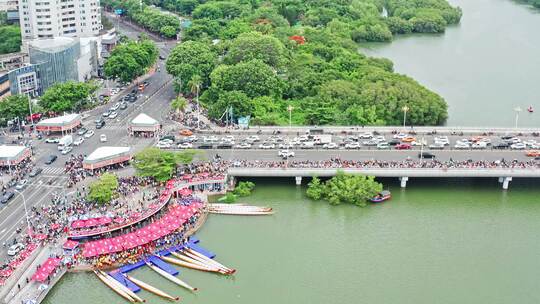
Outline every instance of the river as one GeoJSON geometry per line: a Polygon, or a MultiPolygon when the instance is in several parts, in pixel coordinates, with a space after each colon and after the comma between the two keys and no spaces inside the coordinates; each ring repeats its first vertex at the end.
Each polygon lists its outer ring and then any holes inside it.
{"type": "MultiPolygon", "coordinates": [[[[179,277],[201,289],[196,295],[190,294],[147,269],[135,270],[134,276],[183,298],[185,303],[236,303],[240,304],[311,303],[376,303],[380,304],[413,303],[418,304],[489,303],[494,304],[521,303],[536,303],[540,302],[538,261],[540,221],[540,193],[533,181],[513,180],[508,192],[502,191],[495,179],[477,180],[410,180],[406,190],[401,190],[395,180],[383,180],[393,192],[393,199],[383,204],[362,208],[351,206],[331,206],[323,202],[313,202],[304,197],[305,188],[295,187],[292,179],[278,181],[256,180],[257,187],[252,196],[241,201],[259,205],[271,205],[276,211],[276,215],[258,218],[212,215],[197,235],[201,240],[201,245],[217,253],[217,260],[239,271],[232,278],[182,269],[179,277]]],[[[44,301],[49,304],[71,304],[76,299],[77,304],[122,303],[121,299],[90,274],[71,274],[64,278],[44,301]]],[[[151,303],[170,303],[142,291],[141,295],[151,303]]]]}
{"type": "Polygon", "coordinates": [[[430,35],[420,35],[416,34],[396,37],[392,43],[375,43],[363,45],[363,52],[373,56],[390,58],[394,63],[396,71],[410,76],[445,98],[449,106],[449,117],[447,124],[451,126],[484,126],[513,127],[515,123],[515,115],[514,108],[521,107],[523,111],[519,115],[518,126],[540,127],[540,11],[510,0],[450,0],[450,4],[460,6],[463,10],[463,15],[460,25],[448,27],[444,34],[430,35]],[[529,114],[526,110],[531,104],[538,113],[529,114]]]}

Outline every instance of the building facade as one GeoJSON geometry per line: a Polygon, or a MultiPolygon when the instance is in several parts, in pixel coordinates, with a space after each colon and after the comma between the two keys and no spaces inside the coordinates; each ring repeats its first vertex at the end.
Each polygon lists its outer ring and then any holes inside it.
{"type": "Polygon", "coordinates": [[[19,14],[21,29],[21,33],[23,41],[64,36],[71,37],[88,37],[97,36],[102,28],[101,22],[100,7],[99,0],[19,0],[19,14]]]}

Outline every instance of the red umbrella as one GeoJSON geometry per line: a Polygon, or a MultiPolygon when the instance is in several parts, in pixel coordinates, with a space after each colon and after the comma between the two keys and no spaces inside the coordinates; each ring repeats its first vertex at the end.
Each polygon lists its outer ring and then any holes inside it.
{"type": "Polygon", "coordinates": [[[99,225],[99,221],[98,220],[94,218],[91,218],[87,220],[84,223],[84,227],[93,227],[99,225]]]}
{"type": "Polygon", "coordinates": [[[74,249],[79,245],[79,242],[71,240],[66,241],[63,245],[63,249],[73,250],[74,249]]]}
{"type": "Polygon", "coordinates": [[[47,235],[43,234],[39,234],[35,235],[32,237],[38,240],[43,240],[47,238],[47,235]]]}
{"type": "Polygon", "coordinates": [[[85,222],[82,220],[78,220],[71,222],[71,227],[75,229],[77,229],[85,227],[85,222]]]}
{"type": "Polygon", "coordinates": [[[51,225],[51,228],[55,230],[59,229],[60,228],[60,224],[56,223],[55,223],[51,225]]]}
{"type": "Polygon", "coordinates": [[[0,276],[3,277],[9,277],[13,272],[14,271],[10,268],[5,269],[0,271],[0,276]]]}
{"type": "Polygon", "coordinates": [[[106,225],[112,222],[112,219],[108,217],[102,217],[98,219],[100,225],[106,225]]]}

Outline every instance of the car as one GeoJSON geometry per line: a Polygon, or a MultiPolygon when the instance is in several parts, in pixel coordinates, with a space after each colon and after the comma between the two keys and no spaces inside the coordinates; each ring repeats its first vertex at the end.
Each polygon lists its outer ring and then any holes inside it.
{"type": "Polygon", "coordinates": [[[45,143],[59,143],[59,140],[61,139],[57,138],[47,138],[45,141],[45,143]]]}
{"type": "Polygon", "coordinates": [[[385,149],[389,149],[390,147],[391,146],[387,143],[385,142],[381,142],[377,144],[377,149],[381,149],[381,150],[385,149]]]}
{"type": "Polygon", "coordinates": [[[178,144],[177,148],[178,147],[180,149],[189,149],[193,148],[193,144],[189,142],[185,142],[178,144]]]}
{"type": "Polygon", "coordinates": [[[378,142],[373,140],[368,140],[370,141],[365,141],[364,140],[363,145],[368,146],[377,146],[378,144],[378,142]]]}
{"type": "Polygon", "coordinates": [[[28,180],[24,179],[20,181],[16,184],[15,189],[20,190],[24,189],[26,186],[28,182],[28,180]]]}
{"type": "Polygon", "coordinates": [[[161,55],[159,55],[159,59],[161,60],[165,60],[167,58],[165,56],[161,55]]]}
{"type": "Polygon", "coordinates": [[[526,147],[526,145],[522,143],[515,143],[510,146],[510,148],[514,150],[524,150],[526,147]]]}
{"type": "Polygon", "coordinates": [[[408,136],[401,139],[402,142],[410,143],[416,141],[416,138],[411,136],[408,136]]]}
{"type": "Polygon", "coordinates": [[[90,130],[85,134],[84,135],[85,138],[89,138],[93,136],[95,133],[93,130],[90,130]]]}
{"type": "Polygon", "coordinates": [[[380,143],[381,142],[385,142],[386,140],[386,138],[385,137],[381,135],[376,135],[378,136],[375,136],[371,139],[380,143]]]}
{"type": "Polygon", "coordinates": [[[436,142],[434,143],[429,145],[428,148],[434,150],[440,150],[444,149],[445,145],[444,143],[440,142],[436,142]]]}
{"type": "Polygon", "coordinates": [[[397,145],[396,144],[395,149],[400,150],[409,150],[413,147],[409,144],[403,143],[401,143],[397,145]]]}
{"type": "Polygon", "coordinates": [[[295,156],[295,152],[294,151],[286,150],[281,150],[279,151],[278,152],[278,156],[285,158],[293,157],[295,156]]]}
{"type": "Polygon", "coordinates": [[[96,124],[100,124],[98,123],[104,122],[104,119],[101,117],[97,118],[94,122],[96,124]]]}
{"type": "Polygon", "coordinates": [[[43,170],[42,168],[35,168],[29,175],[30,177],[34,177],[40,174],[43,170]]]}
{"type": "Polygon", "coordinates": [[[81,145],[84,141],[85,140],[84,137],[78,137],[73,143],[73,145],[77,146],[81,145]]]}
{"type": "Polygon", "coordinates": [[[449,145],[449,140],[447,136],[437,136],[434,138],[434,142],[439,142],[444,144],[445,145],[449,145]]]}
{"type": "Polygon", "coordinates": [[[345,146],[346,149],[359,149],[361,147],[360,143],[356,142],[350,142],[352,143],[347,143],[345,146]]]}
{"type": "Polygon", "coordinates": [[[315,143],[311,141],[305,141],[307,142],[302,142],[300,146],[301,149],[311,149],[315,148],[315,143]]]}
{"type": "Polygon", "coordinates": [[[371,132],[365,132],[363,133],[358,135],[358,138],[363,139],[371,139],[373,137],[373,133],[371,132]]]}
{"type": "Polygon", "coordinates": [[[536,150],[530,150],[526,151],[526,156],[532,157],[536,157],[540,156],[540,151],[536,150]]]}
{"type": "Polygon", "coordinates": [[[61,150],[61,154],[64,155],[65,155],[71,152],[74,149],[70,146],[67,146],[62,149],[64,150],[61,150]]]}
{"type": "Polygon", "coordinates": [[[510,147],[511,146],[507,143],[503,142],[498,142],[500,143],[496,143],[491,146],[495,149],[506,149],[510,147]]]}
{"type": "Polygon", "coordinates": [[[110,111],[108,109],[106,112],[102,113],[103,118],[104,117],[108,117],[110,115],[110,111]]]}
{"type": "Polygon", "coordinates": [[[196,142],[198,139],[198,137],[194,135],[190,135],[192,136],[189,136],[185,138],[184,137],[184,141],[191,142],[196,142]]]}
{"type": "Polygon", "coordinates": [[[387,143],[391,146],[395,146],[401,143],[402,142],[398,139],[393,139],[391,140],[387,143]]]}
{"type": "Polygon", "coordinates": [[[265,143],[267,142],[260,144],[259,147],[261,149],[273,149],[275,148],[275,144],[271,143],[265,143]]]}
{"type": "Polygon", "coordinates": [[[7,204],[14,196],[14,192],[10,191],[6,191],[2,197],[0,199],[0,203],[3,204],[7,204]]]}
{"type": "Polygon", "coordinates": [[[398,134],[394,134],[393,137],[395,139],[402,139],[408,136],[407,134],[403,133],[396,133],[398,134]]]}
{"type": "Polygon", "coordinates": [[[418,154],[418,158],[420,158],[433,159],[437,157],[433,154],[429,152],[422,152],[418,154]]]}
{"type": "Polygon", "coordinates": [[[49,155],[46,160],[45,163],[45,164],[49,165],[56,161],[57,157],[56,155],[49,155]]]}
{"type": "Polygon", "coordinates": [[[217,142],[218,140],[219,139],[215,136],[204,136],[203,139],[204,142],[208,143],[217,142]]]}
{"type": "Polygon", "coordinates": [[[479,141],[475,142],[471,145],[472,150],[473,149],[485,149],[487,148],[487,144],[483,142],[479,141]]]}
{"type": "Polygon", "coordinates": [[[413,146],[423,146],[427,145],[426,141],[425,140],[421,140],[419,141],[413,141],[409,143],[413,146]]]}
{"type": "Polygon", "coordinates": [[[242,149],[250,149],[252,146],[253,145],[247,142],[242,142],[244,143],[237,144],[235,147],[235,148],[242,149]]]}
{"type": "Polygon", "coordinates": [[[122,102],[119,108],[121,110],[127,109],[128,105],[127,103],[122,102]]]}
{"type": "Polygon", "coordinates": [[[179,133],[180,135],[185,136],[192,136],[193,134],[194,133],[190,130],[186,129],[182,130],[179,133]]]}
{"type": "Polygon", "coordinates": [[[231,149],[233,148],[233,144],[225,143],[220,143],[215,147],[218,149],[231,149]]]}
{"type": "Polygon", "coordinates": [[[113,112],[119,109],[120,107],[120,102],[119,104],[118,102],[114,104],[114,105],[109,109],[113,112]]]}
{"type": "Polygon", "coordinates": [[[172,144],[175,142],[172,139],[168,138],[164,138],[160,139],[158,143],[165,143],[172,144]]]}
{"type": "Polygon", "coordinates": [[[291,142],[287,143],[281,143],[277,146],[281,149],[294,148],[295,146],[295,144],[291,142]]]}
{"type": "Polygon", "coordinates": [[[171,143],[175,141],[176,139],[174,135],[167,135],[160,137],[160,141],[162,141],[166,140],[171,142],[171,143]]]}
{"type": "Polygon", "coordinates": [[[247,137],[246,140],[246,141],[250,142],[254,143],[252,142],[256,142],[260,141],[260,140],[259,136],[255,135],[251,135],[247,137]]]}
{"type": "Polygon", "coordinates": [[[198,148],[199,149],[212,149],[213,147],[213,145],[211,144],[201,144],[203,145],[199,145],[198,148]]]}
{"type": "Polygon", "coordinates": [[[7,253],[10,256],[14,256],[26,247],[22,244],[20,242],[9,247],[7,253]]]}
{"type": "Polygon", "coordinates": [[[336,143],[332,142],[328,143],[327,143],[323,145],[323,149],[337,149],[338,147],[338,145],[336,143]]]}
{"type": "Polygon", "coordinates": [[[101,134],[100,137],[100,142],[107,142],[107,136],[105,134],[101,134]]]}
{"type": "Polygon", "coordinates": [[[523,141],[524,144],[528,146],[532,146],[537,145],[537,144],[536,140],[532,139],[528,140],[523,141]]]}
{"type": "Polygon", "coordinates": [[[79,132],[78,130],[77,135],[80,135],[81,136],[85,134],[88,130],[87,129],[83,127],[84,128],[79,129],[79,132]]]}
{"type": "Polygon", "coordinates": [[[170,148],[172,144],[169,142],[165,142],[162,141],[158,142],[155,146],[155,147],[160,148],[170,148]]]}
{"type": "Polygon", "coordinates": [[[469,149],[470,147],[471,146],[467,143],[461,141],[457,141],[455,145],[454,146],[455,149],[469,149]]]}
{"type": "Polygon", "coordinates": [[[114,119],[118,116],[118,112],[114,111],[110,113],[108,118],[113,119],[114,119]]]}

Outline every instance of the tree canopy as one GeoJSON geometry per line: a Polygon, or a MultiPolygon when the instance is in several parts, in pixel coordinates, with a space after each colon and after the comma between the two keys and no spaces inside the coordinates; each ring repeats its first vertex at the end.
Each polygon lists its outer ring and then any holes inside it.
{"type": "Polygon", "coordinates": [[[374,180],[374,176],[369,176],[346,174],[339,170],[335,177],[333,177],[325,182],[322,182],[315,176],[308,185],[308,188],[306,194],[310,199],[317,200],[323,199],[334,205],[338,205],[343,203],[352,204],[362,207],[367,205],[367,200],[373,197],[382,190],[382,185],[374,180]]]}
{"type": "Polygon", "coordinates": [[[102,204],[109,202],[113,197],[118,186],[119,185],[117,176],[113,174],[109,173],[104,173],[99,179],[91,183],[89,187],[89,192],[87,198],[89,201],[96,202],[102,204]]]}
{"type": "Polygon", "coordinates": [[[116,46],[112,52],[109,58],[105,63],[104,68],[104,72],[107,77],[117,78],[128,83],[137,77],[142,75],[156,62],[158,55],[158,51],[154,43],[151,40],[143,39],[139,42],[133,41],[129,41],[116,46]]]}
{"type": "Polygon", "coordinates": [[[13,25],[2,25],[0,28],[0,41],[3,41],[0,44],[0,54],[4,54],[16,52],[20,52],[21,42],[21,35],[19,26],[13,25]]]}
{"type": "Polygon", "coordinates": [[[28,97],[24,95],[13,95],[7,97],[0,101],[0,126],[5,126],[8,121],[18,117],[22,119],[27,117],[30,114],[29,109],[28,101],[28,97]]]}
{"type": "Polygon", "coordinates": [[[178,152],[164,151],[158,148],[150,147],[141,151],[135,155],[133,164],[136,169],[139,176],[146,177],[150,177],[154,178],[158,181],[163,182],[168,180],[173,176],[178,164],[188,164],[192,162],[196,152],[191,150],[187,150],[182,152],[178,152]]]}
{"type": "Polygon", "coordinates": [[[57,113],[67,111],[77,111],[85,108],[89,101],[90,96],[97,88],[97,86],[91,83],[85,83],[69,81],[64,83],[58,83],[48,88],[39,100],[39,105],[45,110],[55,112],[57,113]]]}
{"type": "MultiPolygon", "coordinates": [[[[430,91],[409,77],[395,73],[389,59],[367,57],[359,52],[357,43],[365,41],[390,41],[395,35],[416,32],[442,32],[447,25],[459,22],[462,10],[451,6],[444,0],[358,0],[342,1],[318,0],[271,0],[266,2],[231,0],[226,1],[208,0],[190,7],[192,23],[182,34],[185,42],[176,46],[167,62],[167,69],[182,85],[181,91],[189,93],[188,81],[196,74],[202,77],[201,100],[212,118],[220,118],[226,109],[232,106],[235,117],[250,115],[254,123],[269,125],[288,123],[288,105],[295,107],[292,117],[295,124],[372,125],[399,125],[403,106],[407,105],[410,109],[408,120],[413,125],[442,125],[447,118],[447,103],[438,95],[430,91]],[[388,12],[388,17],[380,16],[384,6],[388,12]]],[[[178,8],[182,0],[156,0],[155,5],[178,8]]]]}

